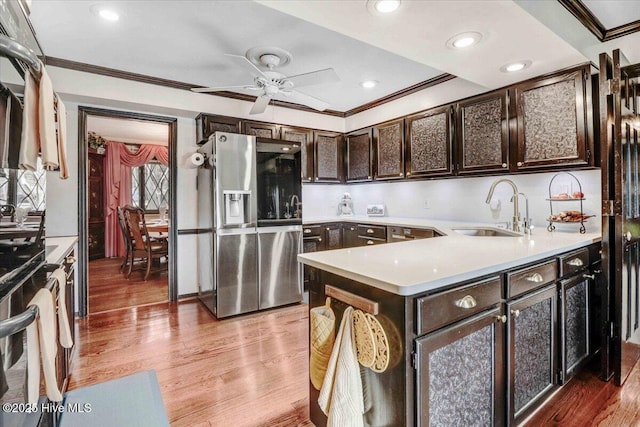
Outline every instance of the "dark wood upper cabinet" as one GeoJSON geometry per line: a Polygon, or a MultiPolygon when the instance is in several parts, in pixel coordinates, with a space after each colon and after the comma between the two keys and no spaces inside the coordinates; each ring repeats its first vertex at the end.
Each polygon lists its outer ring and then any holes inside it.
{"type": "Polygon", "coordinates": [[[457,158],[457,170],[459,174],[475,173],[486,171],[501,171],[508,172],[509,162],[509,143],[507,90],[500,90],[472,98],[457,104],[456,136],[457,158]]]}
{"type": "Polygon", "coordinates": [[[306,128],[301,128],[285,126],[280,126],[280,138],[283,140],[297,142],[300,144],[301,150],[301,177],[303,182],[312,182],[314,175],[314,149],[313,130],[306,128]]]}
{"type": "Polygon", "coordinates": [[[200,144],[206,142],[210,135],[217,131],[232,133],[241,133],[241,120],[237,118],[217,115],[213,115],[201,113],[196,118],[196,131],[197,143],[200,144]]]}
{"type": "Polygon", "coordinates": [[[321,182],[338,183],[342,182],[343,176],[343,151],[344,139],[343,134],[335,132],[321,131],[314,131],[314,142],[315,154],[314,158],[315,164],[315,175],[314,182],[321,182]]]}
{"type": "Polygon", "coordinates": [[[451,149],[452,145],[452,131],[451,124],[453,107],[448,105],[433,109],[410,116],[405,119],[406,173],[407,178],[423,176],[447,175],[452,173],[451,149]]]}
{"type": "Polygon", "coordinates": [[[346,164],[346,182],[353,182],[372,181],[372,128],[366,128],[346,135],[346,151],[347,155],[346,164]]]}
{"type": "Polygon", "coordinates": [[[512,90],[512,96],[514,112],[517,118],[517,125],[511,137],[517,141],[515,170],[531,169],[570,165],[577,166],[586,166],[592,163],[591,155],[592,149],[588,133],[587,88],[591,89],[589,71],[585,67],[571,72],[560,74],[550,77],[517,85],[512,90]]]}
{"type": "Polygon", "coordinates": [[[400,179],[404,177],[404,119],[399,119],[378,125],[373,128],[374,168],[374,180],[381,180],[400,179]]]}
{"type": "Polygon", "coordinates": [[[271,123],[258,122],[248,121],[242,121],[242,133],[247,135],[251,135],[259,138],[280,139],[280,132],[279,125],[271,123]]]}

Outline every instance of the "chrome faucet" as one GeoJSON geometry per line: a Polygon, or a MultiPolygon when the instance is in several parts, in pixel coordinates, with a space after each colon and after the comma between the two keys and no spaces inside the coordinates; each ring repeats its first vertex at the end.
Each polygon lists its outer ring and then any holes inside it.
{"type": "Polygon", "coordinates": [[[290,205],[293,210],[293,217],[298,218],[300,217],[301,213],[301,204],[299,200],[299,197],[295,194],[291,196],[290,201],[290,205]]]}
{"type": "Polygon", "coordinates": [[[494,191],[497,185],[504,182],[508,184],[512,187],[513,191],[513,195],[511,199],[513,203],[513,217],[511,227],[513,231],[519,232],[519,213],[518,196],[519,192],[517,187],[515,183],[508,179],[499,179],[494,181],[491,186],[485,202],[488,204],[490,203],[493,196],[494,191]]]}

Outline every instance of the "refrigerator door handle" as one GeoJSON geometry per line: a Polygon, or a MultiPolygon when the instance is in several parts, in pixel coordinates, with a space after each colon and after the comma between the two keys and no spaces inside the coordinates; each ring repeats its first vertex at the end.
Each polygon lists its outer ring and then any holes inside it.
{"type": "Polygon", "coordinates": [[[252,234],[256,234],[256,231],[255,227],[250,227],[246,228],[224,228],[216,229],[215,232],[219,235],[223,236],[224,235],[237,235],[252,234]]]}

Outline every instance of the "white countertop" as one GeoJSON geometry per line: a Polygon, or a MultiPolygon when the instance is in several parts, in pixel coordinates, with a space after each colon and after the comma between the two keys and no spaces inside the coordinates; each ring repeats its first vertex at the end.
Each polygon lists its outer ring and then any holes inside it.
{"type": "Polygon", "coordinates": [[[441,221],[413,218],[407,218],[352,216],[354,217],[311,218],[303,220],[305,224],[327,222],[361,222],[365,223],[434,228],[446,236],[412,241],[317,252],[298,255],[298,260],[303,263],[371,286],[404,296],[417,294],[532,262],[601,241],[600,233],[579,234],[577,226],[575,233],[555,231],[551,233],[543,229],[534,229],[532,236],[508,237],[493,237],[467,236],[452,231],[450,227],[467,226],[476,226],[480,224],[441,221]]]}
{"type": "Polygon", "coordinates": [[[45,247],[57,246],[51,250],[47,250],[46,257],[46,263],[51,264],[60,264],[65,256],[69,251],[75,245],[78,240],[78,236],[65,236],[61,237],[45,237],[45,247]]]}

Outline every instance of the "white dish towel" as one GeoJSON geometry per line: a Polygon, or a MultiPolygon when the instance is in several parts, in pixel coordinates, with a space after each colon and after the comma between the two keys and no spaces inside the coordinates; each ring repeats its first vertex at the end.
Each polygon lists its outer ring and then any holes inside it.
{"type": "Polygon", "coordinates": [[[37,404],[39,395],[40,377],[40,363],[41,361],[44,373],[46,394],[49,400],[59,402],[63,400],[57,384],[55,363],[57,350],[57,344],[54,301],[52,293],[47,288],[41,288],[27,305],[38,307],[38,313],[36,320],[27,327],[27,367],[28,371],[27,390],[28,403],[37,404]]]}
{"type": "Polygon", "coordinates": [[[58,307],[57,311],[58,323],[58,329],[60,334],[59,341],[63,348],[72,348],[73,343],[69,321],[67,313],[66,298],[66,274],[63,268],[58,268],[52,273],[50,277],[56,279],[58,283],[58,307]]]}
{"type": "Polygon", "coordinates": [[[362,385],[355,343],[355,336],[352,319],[353,307],[348,307],[344,312],[340,326],[329,361],[325,378],[320,393],[318,401],[320,407],[328,418],[327,427],[364,427],[363,417],[364,407],[362,385]]]}

